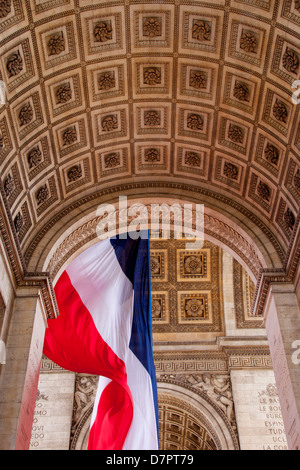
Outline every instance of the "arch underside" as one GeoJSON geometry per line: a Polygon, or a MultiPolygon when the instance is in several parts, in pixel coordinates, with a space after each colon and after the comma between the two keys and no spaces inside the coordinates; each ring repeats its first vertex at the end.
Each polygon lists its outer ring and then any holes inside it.
{"type": "MultiPolygon", "coordinates": [[[[212,214],[220,213],[213,219],[240,229],[240,235],[251,244],[264,269],[281,269],[298,223],[300,188],[299,150],[300,146],[299,107],[292,99],[292,86],[298,72],[300,60],[299,37],[300,13],[297,2],[280,0],[273,1],[237,0],[186,5],[174,0],[152,4],[119,0],[115,6],[85,0],[77,6],[66,0],[57,3],[36,1],[24,3],[17,0],[5,0],[0,20],[0,69],[6,92],[6,103],[0,107],[0,156],[1,190],[13,230],[20,245],[28,272],[39,272],[52,248],[64,231],[94,213],[102,202],[115,202],[120,194],[133,198],[159,198],[204,204],[207,211],[207,236],[221,241],[222,226],[213,223],[212,214]]],[[[257,279],[257,269],[248,263],[249,270],[257,279]]],[[[247,265],[246,258],[238,253],[238,257],[247,265]]]]}

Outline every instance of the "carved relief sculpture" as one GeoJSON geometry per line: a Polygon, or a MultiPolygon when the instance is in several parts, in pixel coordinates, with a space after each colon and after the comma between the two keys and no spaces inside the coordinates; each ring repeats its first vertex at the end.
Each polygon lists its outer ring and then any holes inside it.
{"type": "Polygon", "coordinates": [[[6,67],[8,71],[10,77],[18,75],[22,70],[23,68],[23,61],[19,51],[18,51],[13,54],[9,56],[6,63],[6,67]]]}
{"type": "Polygon", "coordinates": [[[195,152],[186,152],[185,155],[184,161],[186,165],[193,166],[200,166],[201,162],[201,158],[200,155],[195,152]]]}
{"type": "Polygon", "coordinates": [[[107,90],[115,87],[116,83],[114,74],[115,73],[107,71],[109,72],[104,72],[100,74],[98,80],[98,84],[99,90],[107,90]]]}
{"type": "Polygon", "coordinates": [[[144,113],[144,124],[148,126],[155,126],[160,125],[160,113],[154,110],[149,110],[144,113]]]}
{"type": "Polygon", "coordinates": [[[7,16],[11,11],[11,0],[1,0],[0,5],[0,18],[3,18],[7,16]]]}
{"type": "Polygon", "coordinates": [[[101,123],[103,132],[104,131],[107,132],[114,130],[118,128],[118,119],[116,115],[108,115],[103,118],[101,123]]]}
{"type": "Polygon", "coordinates": [[[65,42],[63,34],[63,32],[58,33],[60,34],[56,34],[50,37],[48,44],[49,55],[57,55],[64,51],[65,49],[65,42]]]}
{"type": "Polygon", "coordinates": [[[81,178],[82,176],[82,169],[80,165],[75,165],[71,167],[67,172],[68,181],[70,182],[74,182],[81,178]]]}
{"type": "Polygon", "coordinates": [[[15,188],[15,183],[13,178],[10,173],[9,173],[5,179],[4,182],[4,190],[7,198],[11,195],[15,188]]]}
{"type": "Polygon", "coordinates": [[[38,191],[36,194],[36,196],[37,204],[40,205],[49,197],[49,191],[47,185],[43,185],[38,191]]]}
{"type": "Polygon", "coordinates": [[[64,131],[62,137],[64,146],[69,145],[77,141],[77,135],[76,128],[74,127],[70,127],[64,131]]]}
{"type": "Polygon", "coordinates": [[[229,139],[236,143],[243,143],[243,138],[244,132],[243,134],[243,129],[236,125],[230,123],[228,131],[228,135],[229,139]]]}
{"type": "Polygon", "coordinates": [[[283,65],[286,70],[295,74],[297,74],[297,73],[299,66],[299,59],[295,51],[288,47],[287,47],[282,59],[283,65]]]}
{"type": "Polygon", "coordinates": [[[295,217],[292,211],[288,208],[284,214],[284,220],[289,230],[293,230],[295,223],[295,217]]]}
{"type": "Polygon", "coordinates": [[[287,122],[288,112],[288,111],[284,103],[277,99],[276,99],[275,103],[273,107],[273,114],[276,119],[277,120],[282,122],[285,123],[287,122]]]}
{"type": "Polygon", "coordinates": [[[235,97],[241,101],[249,101],[249,90],[246,84],[236,81],[235,84],[234,91],[233,93],[235,97]]]}
{"type": "Polygon", "coordinates": [[[150,38],[154,37],[161,36],[162,32],[162,27],[160,18],[156,17],[149,17],[144,20],[143,27],[143,36],[150,37],[150,38]]]}
{"type": "Polygon", "coordinates": [[[148,67],[144,69],[144,74],[143,78],[144,84],[151,85],[156,85],[161,83],[161,69],[157,67],[148,67]]]}
{"type": "Polygon", "coordinates": [[[106,42],[112,39],[112,29],[110,21],[102,21],[98,23],[97,24],[94,29],[94,36],[96,41],[99,42],[106,42]]]}
{"type": "Polygon", "coordinates": [[[187,127],[193,130],[202,130],[203,128],[203,120],[201,116],[197,114],[189,114],[187,118],[187,127]]]}
{"type": "Polygon", "coordinates": [[[294,176],[294,185],[297,190],[300,191],[300,170],[298,169],[294,176]]]}
{"type": "Polygon", "coordinates": [[[279,156],[279,152],[277,148],[273,145],[269,143],[268,142],[264,151],[264,155],[267,161],[268,161],[274,165],[278,165],[279,156]]]}
{"type": "Polygon", "coordinates": [[[231,423],[233,412],[233,403],[232,394],[230,390],[230,384],[229,380],[222,377],[215,377],[207,372],[202,375],[202,381],[195,383],[195,387],[203,391],[224,413],[227,417],[231,423]]]}
{"type": "Polygon", "coordinates": [[[30,169],[32,169],[36,167],[42,160],[42,154],[39,148],[40,147],[35,147],[29,152],[27,157],[29,168],[30,169]]]}
{"type": "Polygon", "coordinates": [[[20,125],[23,126],[29,124],[33,118],[33,111],[31,105],[28,103],[22,107],[19,113],[19,115],[20,125]]]}
{"type": "Polygon", "coordinates": [[[271,192],[269,187],[264,183],[260,181],[257,187],[257,194],[263,199],[267,201],[269,201],[270,200],[271,192]]]}
{"type": "Polygon", "coordinates": [[[257,40],[255,34],[252,32],[243,30],[241,35],[240,42],[240,48],[249,53],[256,53],[257,51],[257,40]]]}
{"type": "Polygon", "coordinates": [[[115,152],[109,154],[104,157],[105,168],[112,168],[117,166],[120,165],[120,154],[115,152]]]}
{"type": "Polygon", "coordinates": [[[145,161],[148,162],[159,162],[160,160],[160,153],[159,149],[152,148],[150,149],[146,149],[145,152],[145,161]]]}
{"type": "Polygon", "coordinates": [[[189,85],[194,88],[197,89],[202,89],[207,87],[207,75],[205,72],[198,70],[191,70],[190,72],[189,85]]]}
{"type": "Polygon", "coordinates": [[[223,170],[223,174],[228,178],[230,179],[237,180],[238,178],[238,167],[235,165],[231,163],[226,161],[224,164],[223,170]]]}
{"type": "Polygon", "coordinates": [[[21,213],[19,212],[14,219],[14,224],[17,235],[21,230],[22,228],[24,223],[23,218],[21,213]]]}
{"type": "Polygon", "coordinates": [[[68,102],[72,97],[72,91],[69,83],[67,83],[57,88],[56,93],[55,92],[56,96],[57,104],[62,104],[68,102]]]}
{"type": "Polygon", "coordinates": [[[206,21],[202,20],[198,20],[194,22],[192,30],[192,36],[193,38],[198,40],[199,41],[209,41],[211,38],[211,29],[210,24],[206,21]]]}

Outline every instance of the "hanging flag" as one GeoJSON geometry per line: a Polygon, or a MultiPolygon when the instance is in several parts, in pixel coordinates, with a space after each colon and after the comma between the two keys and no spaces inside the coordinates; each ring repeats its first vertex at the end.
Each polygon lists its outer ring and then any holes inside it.
{"type": "Polygon", "coordinates": [[[44,353],[47,357],[65,369],[80,373],[99,375],[99,382],[92,415],[89,436],[88,449],[101,450],[158,450],[158,411],[156,382],[152,346],[151,303],[150,262],[149,239],[133,239],[129,237],[125,239],[118,237],[101,241],[86,250],[73,260],[57,281],[55,291],[60,316],[55,319],[48,320],[48,327],[45,334],[44,353]]]}

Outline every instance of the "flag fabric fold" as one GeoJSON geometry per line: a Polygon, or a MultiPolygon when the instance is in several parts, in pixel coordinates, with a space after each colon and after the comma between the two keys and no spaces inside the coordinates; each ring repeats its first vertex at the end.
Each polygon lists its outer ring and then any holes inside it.
{"type": "Polygon", "coordinates": [[[99,382],[92,415],[89,436],[88,449],[103,450],[158,450],[158,414],[156,382],[152,347],[150,265],[149,239],[132,239],[128,237],[103,240],[90,247],[73,260],[59,278],[55,286],[55,293],[60,315],[55,319],[48,320],[44,344],[44,355],[65,369],[80,373],[99,375],[99,382]]]}

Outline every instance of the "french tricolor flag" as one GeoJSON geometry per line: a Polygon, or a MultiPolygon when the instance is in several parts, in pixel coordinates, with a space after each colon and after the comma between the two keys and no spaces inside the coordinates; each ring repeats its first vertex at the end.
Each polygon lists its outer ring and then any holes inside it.
{"type": "Polygon", "coordinates": [[[158,450],[158,410],[156,381],[152,345],[151,302],[149,239],[140,237],[136,239],[131,238],[125,234],[114,238],[102,240],[86,250],[73,260],[57,281],[55,292],[60,315],[55,319],[48,320],[48,327],[45,334],[44,353],[47,357],[65,369],[80,373],[99,375],[99,383],[92,415],[88,446],[89,450],[158,450]]]}

